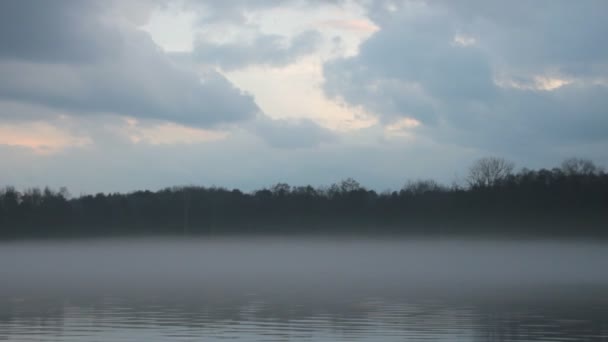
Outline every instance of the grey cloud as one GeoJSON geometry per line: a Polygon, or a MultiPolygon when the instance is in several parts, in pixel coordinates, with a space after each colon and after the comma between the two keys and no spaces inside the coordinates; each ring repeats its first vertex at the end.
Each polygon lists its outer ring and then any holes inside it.
{"type": "Polygon", "coordinates": [[[325,92],[329,97],[343,99],[350,104],[363,106],[372,112],[380,114],[382,121],[391,121],[404,116],[414,117],[425,124],[438,121],[435,105],[435,99],[429,96],[424,88],[412,81],[391,77],[381,77],[375,74],[367,65],[359,64],[357,57],[344,60],[337,60],[324,64],[325,81],[323,86],[325,92]]]}
{"type": "Polygon", "coordinates": [[[571,84],[549,92],[532,93],[521,91],[511,91],[517,94],[509,94],[504,103],[505,116],[510,113],[526,123],[539,134],[546,136],[550,139],[564,143],[580,140],[592,142],[608,141],[608,114],[606,110],[608,106],[608,88],[600,85],[587,85],[571,84]]]}
{"type": "Polygon", "coordinates": [[[608,46],[601,43],[608,32],[608,27],[605,23],[605,14],[608,10],[608,2],[600,0],[579,1],[553,0],[498,2],[478,0],[452,1],[444,0],[430,0],[430,4],[435,4],[452,14],[453,20],[457,20],[460,27],[475,33],[481,47],[512,67],[521,68],[527,71],[536,71],[540,68],[556,68],[568,73],[579,73],[590,70],[590,66],[597,63],[605,65],[608,57],[608,46]]]}
{"type": "MultiPolygon", "coordinates": [[[[257,0],[253,1],[249,0],[236,0],[226,1],[204,0],[183,0],[178,2],[188,10],[195,11],[200,14],[200,25],[204,25],[213,22],[227,22],[241,25],[246,24],[248,20],[247,15],[250,11],[264,10],[286,6],[296,6],[304,8],[330,4],[341,4],[345,0],[257,0]]],[[[169,3],[173,1],[168,0],[169,3]]]]}
{"type": "Polygon", "coordinates": [[[435,123],[439,120],[437,103],[441,101],[489,101],[496,95],[492,77],[492,71],[484,52],[476,48],[465,48],[451,44],[455,31],[448,14],[440,13],[409,15],[403,14],[402,21],[393,18],[383,25],[381,30],[364,43],[358,55],[350,58],[329,62],[323,67],[326,77],[325,90],[328,95],[342,97],[350,103],[367,106],[371,110],[391,119],[397,116],[404,115],[412,116],[424,123],[435,123]]]}
{"type": "MultiPolygon", "coordinates": [[[[597,13],[605,13],[606,2],[566,3],[557,1],[521,2],[526,14],[523,18],[517,16],[522,9],[517,6],[478,1],[458,2],[444,1],[414,2],[402,2],[402,10],[384,12],[376,17],[381,30],[362,45],[359,55],[326,63],[324,70],[326,95],[345,99],[349,103],[363,106],[389,122],[400,116],[411,116],[424,122],[424,134],[441,143],[455,143],[474,148],[525,152],[533,148],[560,148],[566,145],[608,141],[608,120],[605,110],[608,104],[608,87],[585,81],[587,75],[576,70],[603,70],[589,67],[595,64],[606,65],[608,60],[604,47],[596,46],[599,36],[608,33],[608,25],[599,23],[597,13]],[[493,80],[497,73],[515,71],[529,77],[556,69],[584,79],[551,91],[500,88],[493,80]],[[476,38],[475,45],[460,46],[452,41],[458,33],[476,38]]],[[[592,76],[606,78],[607,73],[592,76]]]]}
{"type": "Polygon", "coordinates": [[[222,1],[212,1],[186,0],[183,5],[190,10],[194,10],[202,14],[200,24],[203,25],[210,22],[231,22],[240,24],[244,24],[247,20],[246,15],[247,11],[278,7],[292,1],[290,0],[262,0],[252,1],[244,0],[222,1]]]}
{"type": "MultiPolygon", "coordinates": [[[[247,41],[218,42],[206,40],[201,35],[194,43],[194,51],[191,56],[195,61],[220,67],[225,70],[232,70],[256,64],[261,65],[283,66],[293,62],[299,57],[313,53],[318,48],[322,41],[322,35],[314,30],[304,31],[291,38],[276,34],[265,34],[260,32],[259,27],[251,23],[247,15],[253,12],[285,7],[300,8],[306,9],[331,4],[341,4],[342,0],[268,0],[251,1],[245,0],[223,1],[199,1],[188,0],[181,2],[183,8],[197,13],[199,27],[203,29],[209,25],[217,25],[229,27],[235,26],[241,29],[245,28],[252,31],[254,38],[247,41]]],[[[189,57],[177,54],[179,58],[189,58],[189,57]]]]}
{"type": "Polygon", "coordinates": [[[28,102],[80,113],[114,113],[142,118],[150,118],[175,122],[188,125],[206,126],[252,118],[260,111],[252,97],[235,88],[227,79],[215,72],[208,72],[202,83],[196,73],[177,68],[146,34],[120,22],[113,22],[106,14],[108,3],[71,1],[44,2],[32,1],[4,1],[2,5],[2,17],[16,17],[0,24],[12,29],[12,34],[4,32],[0,35],[0,96],[3,100],[28,102]],[[38,20],[37,13],[47,7],[49,11],[38,20]]]}
{"type": "Polygon", "coordinates": [[[330,131],[320,126],[311,120],[307,119],[294,120],[292,119],[273,119],[265,117],[261,117],[253,123],[252,131],[256,134],[270,145],[279,148],[287,148],[291,149],[298,148],[309,148],[317,146],[324,142],[330,142],[336,139],[335,135],[330,131]]]}
{"type": "Polygon", "coordinates": [[[63,63],[82,63],[112,57],[117,48],[121,46],[119,32],[103,23],[100,17],[92,14],[101,10],[98,2],[70,0],[48,1],[24,0],[8,0],[0,2],[0,58],[38,62],[63,63]]]}
{"type": "Polygon", "coordinates": [[[278,35],[272,35],[262,34],[256,37],[254,41],[247,43],[231,43],[219,44],[200,40],[195,43],[195,49],[192,56],[198,61],[219,66],[226,70],[235,69],[253,64],[271,65],[280,66],[288,64],[292,62],[299,57],[314,52],[321,40],[321,34],[315,31],[306,31],[294,37],[287,43],[286,38],[278,35]]]}
{"type": "Polygon", "coordinates": [[[592,153],[587,146],[603,146],[608,149],[608,118],[605,113],[605,109],[608,104],[608,94],[607,89],[572,86],[566,86],[552,92],[533,92],[515,89],[506,90],[501,95],[500,100],[484,105],[469,104],[461,105],[445,103],[437,110],[442,113],[442,121],[436,125],[418,127],[417,131],[420,135],[429,137],[440,144],[457,144],[463,147],[485,152],[485,154],[501,155],[528,165],[537,165],[544,168],[547,164],[538,161],[546,161],[548,155],[554,155],[560,151],[571,151],[560,156],[565,159],[569,155],[583,155],[596,160],[605,161],[605,156],[596,149],[592,153]]]}

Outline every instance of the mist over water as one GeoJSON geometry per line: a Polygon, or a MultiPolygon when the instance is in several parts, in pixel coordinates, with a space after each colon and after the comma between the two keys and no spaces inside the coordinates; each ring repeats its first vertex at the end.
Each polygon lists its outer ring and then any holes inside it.
{"type": "Polygon", "coordinates": [[[247,340],[401,340],[405,338],[442,340],[559,340],[568,339],[602,341],[607,340],[608,316],[608,247],[604,242],[531,240],[366,238],[269,237],[112,239],[57,241],[2,242],[0,247],[0,339],[13,341],[177,340],[236,338],[247,340]]]}
{"type": "Polygon", "coordinates": [[[3,292],[14,291],[50,292],[55,291],[77,291],[86,294],[96,294],[102,291],[119,294],[129,290],[159,292],[176,290],[211,291],[215,290],[258,293],[270,290],[274,293],[288,292],[319,295],[348,291],[396,291],[400,293],[427,291],[466,293],[474,290],[479,294],[500,289],[515,293],[548,285],[555,286],[608,284],[608,272],[602,272],[608,257],[605,243],[552,241],[411,239],[309,238],[300,236],[287,238],[271,237],[113,239],[3,243],[0,253],[0,267],[3,277],[3,292]]]}

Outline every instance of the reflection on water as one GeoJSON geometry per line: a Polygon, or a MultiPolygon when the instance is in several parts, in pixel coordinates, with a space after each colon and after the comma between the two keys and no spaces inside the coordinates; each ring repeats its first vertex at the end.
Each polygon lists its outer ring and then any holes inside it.
{"type": "Polygon", "coordinates": [[[239,303],[214,304],[174,300],[170,303],[151,298],[140,302],[108,298],[97,302],[71,302],[67,299],[48,302],[37,300],[16,300],[4,302],[0,322],[0,340],[15,341],[130,341],[203,340],[208,341],[234,339],[249,341],[298,341],[303,340],[326,341],[396,341],[411,340],[458,341],[608,341],[606,318],[608,314],[606,307],[562,306],[558,303],[546,306],[538,306],[532,301],[525,306],[486,307],[479,305],[433,302],[399,302],[376,299],[354,299],[350,302],[328,304],[294,303],[287,304],[265,302],[255,298],[239,303]]]}
{"type": "Polygon", "coordinates": [[[222,341],[234,339],[249,341],[551,341],[608,341],[608,277],[603,267],[608,260],[608,251],[602,243],[417,241],[298,241],[273,239],[269,240],[165,241],[127,242],[111,241],[56,243],[0,243],[0,341],[222,341]]]}

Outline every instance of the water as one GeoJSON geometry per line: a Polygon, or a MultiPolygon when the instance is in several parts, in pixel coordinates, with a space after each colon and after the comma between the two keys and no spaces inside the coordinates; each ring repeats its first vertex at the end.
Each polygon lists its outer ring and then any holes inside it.
{"type": "Polygon", "coordinates": [[[6,242],[0,244],[0,341],[354,341],[608,341],[608,246],[602,242],[524,241],[409,239],[355,239],[290,237],[284,238],[150,239],[33,242],[6,242]]]}

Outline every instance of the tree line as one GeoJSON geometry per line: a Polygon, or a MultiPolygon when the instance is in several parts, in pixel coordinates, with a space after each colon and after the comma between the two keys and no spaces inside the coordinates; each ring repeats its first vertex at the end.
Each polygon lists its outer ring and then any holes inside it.
{"type": "Polygon", "coordinates": [[[19,191],[11,186],[0,190],[0,238],[52,237],[59,236],[98,236],[128,234],[212,234],[235,233],[326,233],[359,232],[437,234],[484,233],[497,234],[566,234],[603,237],[608,228],[608,174],[588,159],[570,158],[554,169],[531,170],[524,168],[514,173],[514,164],[504,159],[491,157],[477,160],[469,169],[465,184],[447,186],[431,180],[409,181],[400,190],[379,192],[364,187],[352,177],[326,187],[296,186],[279,183],[267,188],[249,192],[219,187],[189,186],[172,187],[156,191],[137,191],[129,193],[102,193],[72,197],[65,187],[57,191],[48,188],[19,191]]]}

